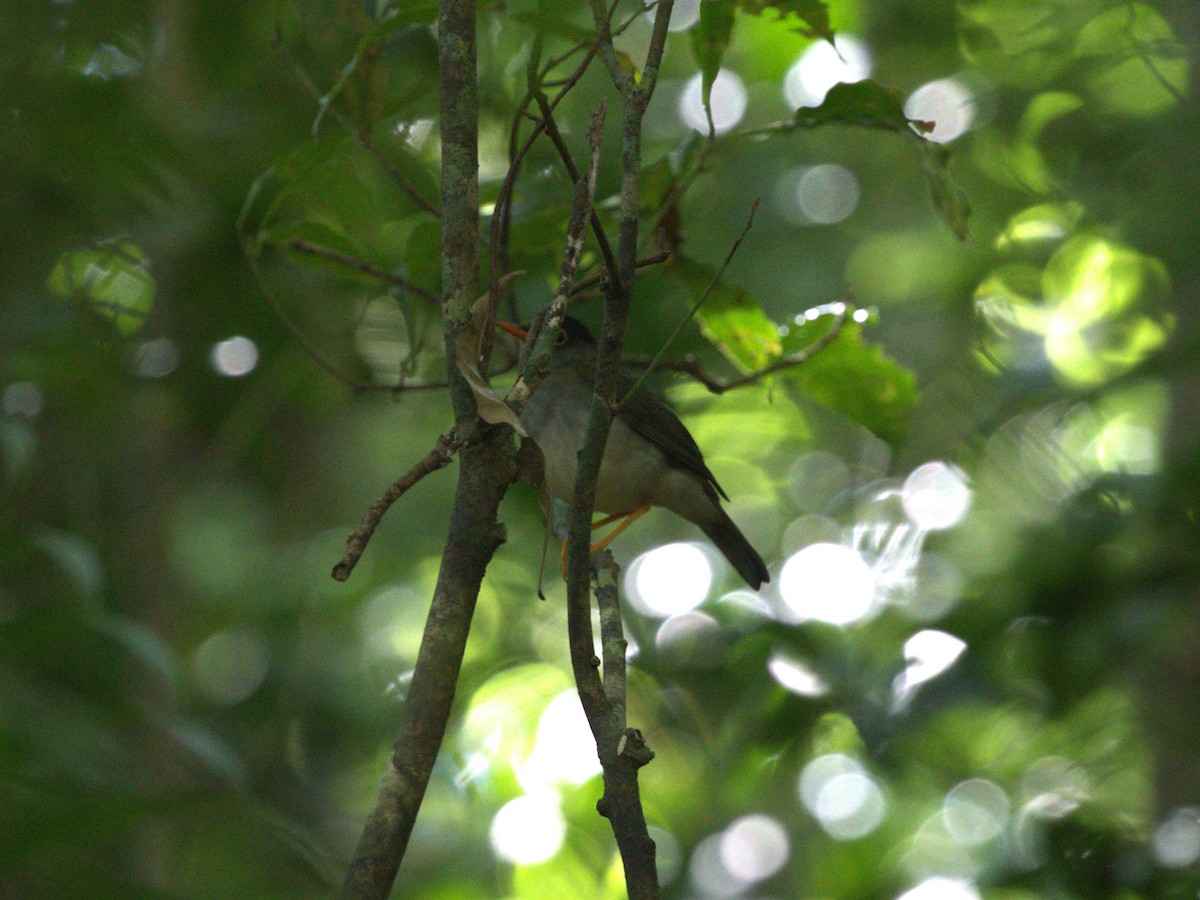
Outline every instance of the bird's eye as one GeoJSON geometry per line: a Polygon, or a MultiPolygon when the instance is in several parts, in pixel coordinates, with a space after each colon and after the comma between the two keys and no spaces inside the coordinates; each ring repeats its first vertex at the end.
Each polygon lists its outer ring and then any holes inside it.
{"type": "Polygon", "coordinates": [[[556,341],[556,346],[560,347],[566,344],[568,340],[568,336],[565,329],[560,329],[556,341]]]}

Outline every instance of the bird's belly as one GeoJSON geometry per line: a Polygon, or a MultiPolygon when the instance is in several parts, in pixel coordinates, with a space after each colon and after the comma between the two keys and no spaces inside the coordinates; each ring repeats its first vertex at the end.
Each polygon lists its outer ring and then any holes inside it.
{"type": "MultiPolygon", "coordinates": [[[[618,419],[613,423],[598,477],[594,509],[605,514],[626,514],[653,500],[658,486],[667,468],[665,457],[656,447],[635,435],[618,419]]],[[[548,440],[543,445],[546,485],[552,496],[568,502],[572,499],[577,468],[576,463],[578,447],[582,444],[581,435],[571,435],[581,440],[563,441],[548,440]],[[545,446],[571,447],[571,452],[546,453],[545,446]]]]}

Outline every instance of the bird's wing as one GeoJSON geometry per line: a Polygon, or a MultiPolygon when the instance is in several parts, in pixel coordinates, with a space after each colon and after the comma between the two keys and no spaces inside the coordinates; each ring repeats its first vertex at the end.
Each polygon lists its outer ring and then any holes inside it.
{"type": "MultiPolygon", "coordinates": [[[[671,464],[695,474],[725,499],[729,499],[706,464],[700,450],[686,427],[671,408],[648,391],[639,389],[629,400],[619,416],[629,428],[662,450],[671,464]]],[[[618,385],[618,401],[634,385],[634,380],[622,378],[618,385]]]]}

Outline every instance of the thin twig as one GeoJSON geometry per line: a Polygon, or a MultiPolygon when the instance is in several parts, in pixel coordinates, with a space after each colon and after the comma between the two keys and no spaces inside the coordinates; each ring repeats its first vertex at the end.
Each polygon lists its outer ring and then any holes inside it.
{"type": "MultiPolygon", "coordinates": [[[[843,330],[850,317],[850,309],[845,308],[833,314],[834,319],[829,329],[805,348],[765,367],[729,380],[720,380],[708,374],[698,359],[693,354],[674,360],[656,361],[657,368],[686,374],[701,384],[711,392],[718,395],[756,382],[768,376],[806,363],[832,343],[843,330]]],[[[634,365],[650,364],[648,360],[630,356],[625,362],[634,365]]]]}
{"type": "Polygon", "coordinates": [[[506,535],[495,517],[513,471],[513,438],[510,428],[481,426],[473,392],[455,361],[455,337],[470,322],[472,306],[479,294],[477,10],[475,0],[438,0],[439,89],[441,153],[441,255],[445,301],[444,338],[448,350],[447,373],[457,432],[478,435],[461,453],[457,487],[433,597],[393,749],[346,874],[339,897],[383,900],[388,896],[407,846],[447,728],[477,599],[487,565],[506,535]]]}
{"type": "MultiPolygon", "coordinates": [[[[545,94],[539,89],[535,95],[545,126],[545,131],[557,150],[570,178],[575,182],[580,181],[580,174],[569,149],[557,125],[545,94]]],[[[605,232],[600,219],[593,205],[590,210],[590,225],[607,270],[611,273],[617,272],[617,261],[612,247],[605,232]]]]}
{"type": "MultiPolygon", "coordinates": [[[[546,127],[544,118],[535,124],[533,129],[512,160],[498,194],[493,213],[490,231],[490,256],[491,262],[490,281],[493,287],[498,280],[499,274],[498,264],[500,253],[501,231],[504,221],[502,209],[511,203],[511,196],[524,158],[546,127]]],[[[590,46],[583,59],[548,104],[552,111],[585,74],[597,52],[600,45],[599,40],[590,46]]],[[[610,17],[616,5],[614,0],[613,8],[606,15],[610,17]]],[[[604,0],[597,0],[602,4],[604,0]]]]}
{"type": "Polygon", "coordinates": [[[610,551],[606,549],[597,555],[595,560],[596,582],[594,591],[599,610],[604,690],[621,730],[626,727],[626,653],[628,644],[625,638],[618,586],[619,582],[619,569],[610,551]]]}
{"type": "Polygon", "coordinates": [[[506,397],[506,401],[518,414],[548,372],[550,357],[556,344],[559,328],[566,313],[567,304],[584,246],[587,224],[591,218],[598,173],[606,105],[603,99],[592,116],[588,131],[589,144],[591,149],[589,167],[586,176],[578,179],[571,214],[569,220],[557,294],[544,311],[536,327],[532,323],[525,342],[529,350],[523,372],[506,397]]]}
{"type": "Polygon", "coordinates": [[[341,561],[336,564],[331,573],[333,578],[340,582],[346,581],[364,552],[367,545],[385,513],[402,496],[426,476],[448,465],[458,450],[465,446],[465,442],[454,437],[453,432],[446,432],[438,438],[435,448],[385,490],[383,494],[370,505],[360,525],[347,539],[347,549],[341,561]]]}
{"type": "Polygon", "coordinates": [[[302,238],[292,238],[286,243],[289,248],[299,252],[316,256],[338,263],[350,269],[380,280],[431,303],[440,309],[441,299],[436,293],[404,278],[381,269],[355,256],[317,244],[302,238]]]}
{"type": "MultiPolygon", "coordinates": [[[[599,285],[608,277],[608,273],[602,270],[577,281],[570,291],[570,295],[573,300],[585,291],[599,285]]],[[[639,269],[663,263],[670,259],[671,255],[670,251],[661,251],[650,256],[638,260],[635,266],[639,269]]]]}
{"type": "Polygon", "coordinates": [[[272,291],[268,288],[255,255],[248,245],[245,235],[242,235],[243,245],[246,249],[244,254],[250,265],[268,308],[290,333],[307,355],[321,368],[339,382],[356,391],[363,391],[383,387],[359,380],[342,372],[333,362],[329,360],[311,339],[287,314],[272,291]]]}
{"type": "Polygon", "coordinates": [[[569,647],[578,692],[594,737],[604,776],[604,793],[596,809],[609,820],[622,858],[628,896],[642,900],[660,897],[653,839],[649,837],[637,779],[638,768],[649,759],[639,733],[624,727],[624,716],[617,714],[597,671],[593,651],[587,555],[590,541],[590,522],[595,504],[597,482],[609,433],[636,268],[639,222],[642,120],[655,88],[673,0],[661,0],[657,7],[650,47],[639,81],[621,67],[603,0],[591,0],[600,54],[621,97],[621,185],[617,270],[605,285],[604,317],[597,350],[594,395],[577,464],[571,509],[567,566],[567,606],[569,647]]]}
{"type": "Polygon", "coordinates": [[[436,205],[424,197],[393,163],[385,157],[375,144],[368,133],[354,126],[346,116],[333,106],[324,103],[326,95],[321,92],[298,61],[292,56],[283,43],[282,27],[277,19],[273,43],[273,48],[312,97],[321,109],[321,114],[328,112],[343,130],[357,139],[363,147],[387,172],[397,184],[416,204],[436,217],[440,217],[440,211],[436,205]]]}
{"type": "Polygon", "coordinates": [[[629,401],[642,384],[657,368],[667,350],[684,328],[694,317],[720,281],[732,260],[752,226],[761,198],[757,198],[753,201],[747,221],[741,233],[731,246],[725,258],[704,291],[687,314],[679,323],[651,361],[649,365],[625,395],[618,402],[615,412],[619,412],[629,401]]]}

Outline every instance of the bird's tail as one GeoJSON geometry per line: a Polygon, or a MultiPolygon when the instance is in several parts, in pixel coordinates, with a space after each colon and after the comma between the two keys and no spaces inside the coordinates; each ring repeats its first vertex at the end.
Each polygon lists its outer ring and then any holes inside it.
{"type": "Polygon", "coordinates": [[[765,582],[770,580],[767,568],[762,558],[724,510],[718,507],[719,517],[715,522],[701,526],[706,534],[721,551],[739,574],[755,591],[765,582]]]}

